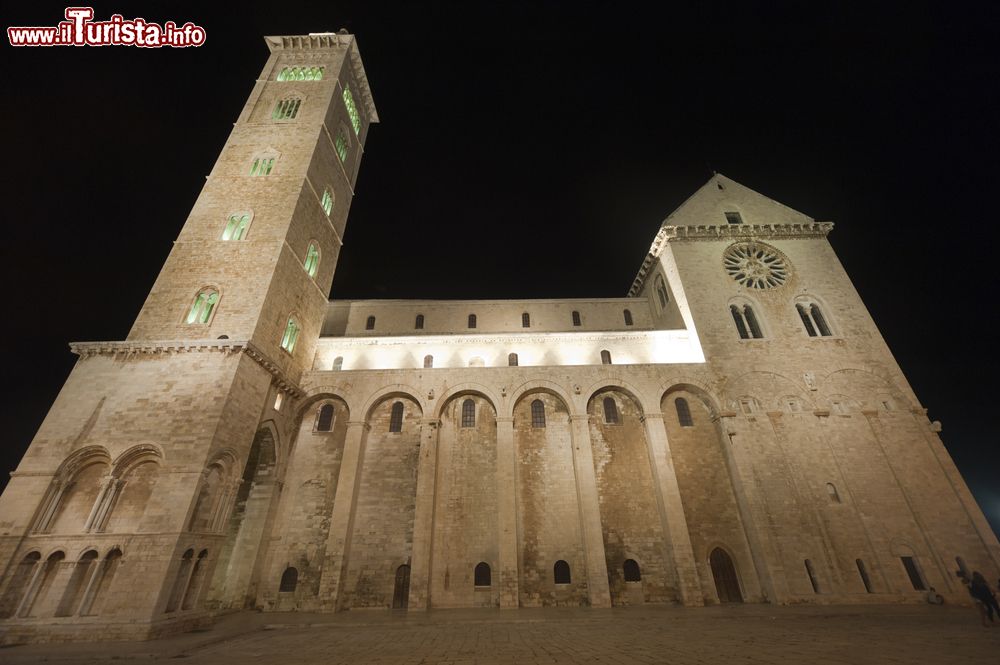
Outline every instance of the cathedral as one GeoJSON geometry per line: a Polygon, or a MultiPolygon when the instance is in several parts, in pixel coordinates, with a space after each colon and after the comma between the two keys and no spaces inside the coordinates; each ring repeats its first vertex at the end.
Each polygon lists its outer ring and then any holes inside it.
{"type": "Polygon", "coordinates": [[[716,173],[663,221],[624,297],[556,300],[328,300],[367,137],[378,118],[355,37],[343,32],[265,38],[271,53],[126,339],[70,344],[79,359],[0,499],[0,642],[149,638],[208,626],[219,613],[238,610],[333,612],[370,608],[405,610],[574,606],[923,602],[932,587],[949,602],[969,602],[957,572],[979,570],[992,580],[1000,574],[1000,545],[883,339],[827,239],[833,228],[716,173]]]}

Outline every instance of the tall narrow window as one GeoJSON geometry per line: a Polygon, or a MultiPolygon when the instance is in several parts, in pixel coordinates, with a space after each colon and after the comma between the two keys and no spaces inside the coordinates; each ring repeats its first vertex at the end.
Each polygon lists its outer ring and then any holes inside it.
{"type": "Polygon", "coordinates": [[[805,328],[809,336],[812,337],[818,336],[810,314],[805,305],[801,304],[796,304],[796,309],[805,328]]]}
{"type": "Polygon", "coordinates": [[[531,402],[531,412],[532,428],[542,428],[546,427],[545,411],[544,404],[541,400],[537,399],[531,402]]]}
{"type": "Polygon", "coordinates": [[[330,215],[332,211],[334,200],[333,194],[331,192],[328,188],[324,190],[321,199],[321,205],[326,215],[330,215]]]}
{"type": "Polygon", "coordinates": [[[641,582],[641,574],[639,564],[633,559],[626,559],[623,565],[624,581],[627,582],[641,582]]]}
{"type": "Polygon", "coordinates": [[[579,311],[572,311],[572,324],[574,327],[578,327],[582,325],[581,321],[581,317],[579,311]]]}
{"type": "Polygon", "coordinates": [[[423,368],[433,368],[433,355],[425,355],[423,362],[423,368]]]}
{"type": "Polygon", "coordinates": [[[603,399],[603,407],[605,419],[605,423],[610,424],[619,424],[619,415],[616,403],[612,397],[608,396],[603,399]]]}
{"type": "Polygon", "coordinates": [[[810,313],[821,336],[831,336],[832,334],[818,305],[814,303],[810,305],[810,313]]]}
{"type": "Polygon", "coordinates": [[[304,269],[310,277],[315,277],[317,273],[320,258],[319,249],[315,242],[311,242],[308,248],[304,265],[304,269]]]}
{"type": "Polygon", "coordinates": [[[873,593],[871,582],[863,560],[860,559],[856,559],[856,565],[860,576],[865,587],[867,593],[873,593]]]}
{"type": "Polygon", "coordinates": [[[826,487],[828,496],[831,501],[835,503],[841,503],[841,499],[837,490],[833,483],[826,483],[826,487]]]}
{"type": "Polygon", "coordinates": [[[750,337],[748,330],[747,330],[743,316],[739,308],[735,305],[730,305],[730,311],[738,332],[740,339],[749,339],[750,337]]]}
{"type": "Polygon", "coordinates": [[[611,365],[612,361],[610,351],[606,350],[603,350],[600,352],[602,364],[607,365],[611,365]]]}
{"type": "Polygon", "coordinates": [[[570,584],[571,582],[570,568],[568,563],[563,560],[559,560],[554,565],[553,571],[555,584],[570,584]]]}
{"type": "Polygon", "coordinates": [[[628,309],[623,309],[624,324],[627,326],[633,326],[633,319],[631,311],[628,309]]]}
{"type": "Polygon", "coordinates": [[[396,433],[401,432],[403,420],[404,408],[403,403],[398,401],[393,404],[391,409],[389,427],[389,432],[396,433]]]}
{"type": "Polygon", "coordinates": [[[901,559],[912,586],[915,590],[922,591],[927,589],[920,571],[914,558],[910,556],[903,556],[901,559]]]}
{"type": "Polygon", "coordinates": [[[235,240],[243,240],[250,221],[250,215],[247,213],[238,213],[230,215],[222,236],[222,240],[226,241],[235,240]]]}
{"type": "Polygon", "coordinates": [[[750,333],[753,338],[763,338],[763,334],[756,316],[752,307],[747,303],[743,308],[744,316],[750,333]]]}
{"type": "Polygon", "coordinates": [[[297,322],[294,318],[290,317],[287,322],[285,331],[280,344],[280,347],[292,354],[294,350],[300,330],[299,324],[297,322]]]}
{"type": "Polygon", "coordinates": [[[820,593],[820,588],[819,581],[812,563],[809,559],[804,560],[804,564],[812,586],[814,593],[820,593]]]}
{"type": "Polygon", "coordinates": [[[375,316],[369,316],[366,320],[365,330],[374,330],[375,326],[376,318],[375,316]]]}
{"type": "Polygon", "coordinates": [[[461,427],[466,428],[475,427],[475,402],[471,399],[465,399],[462,405],[461,427]]]}
{"type": "Polygon", "coordinates": [[[693,427],[693,420],[687,400],[681,397],[675,398],[675,406],[678,417],[679,423],[682,427],[693,427]]]}
{"type": "Polygon", "coordinates": [[[219,298],[218,292],[214,289],[210,288],[206,288],[199,292],[195,298],[186,320],[190,324],[204,324],[209,322],[219,298]]]}
{"type": "Polygon", "coordinates": [[[417,314],[415,320],[415,329],[420,330],[424,328],[424,314],[417,314]]]}
{"type": "Polygon", "coordinates": [[[342,127],[338,132],[335,141],[335,148],[338,156],[341,162],[345,162],[347,158],[349,146],[349,141],[342,127]]]}
{"type": "Polygon", "coordinates": [[[301,102],[299,98],[287,98],[289,99],[278,100],[272,113],[272,119],[279,120],[289,120],[295,118],[301,102]]]}
{"type": "Polygon", "coordinates": [[[491,586],[491,570],[489,565],[485,562],[481,562],[474,568],[474,586],[479,587],[487,587],[491,586]]]}
{"type": "Polygon", "coordinates": [[[250,170],[250,176],[267,176],[272,172],[276,158],[272,157],[256,157],[252,162],[250,170]]]}
{"type": "Polygon", "coordinates": [[[328,432],[332,430],[335,412],[334,406],[331,404],[324,404],[319,409],[316,428],[317,431],[328,432]]]}
{"type": "Polygon", "coordinates": [[[509,353],[508,358],[508,366],[514,367],[518,365],[519,359],[517,353],[509,353]]]}
{"type": "Polygon", "coordinates": [[[342,96],[355,134],[360,133],[361,123],[360,116],[353,98],[353,96],[349,87],[345,86],[343,89],[342,96]]]}
{"type": "Polygon", "coordinates": [[[655,281],[655,288],[660,307],[662,309],[666,307],[669,300],[665,284],[663,277],[658,275],[655,281]]]}
{"type": "Polygon", "coordinates": [[[530,317],[529,313],[525,312],[526,313],[522,313],[522,327],[525,328],[529,328],[530,326],[530,317]]]}
{"type": "Polygon", "coordinates": [[[728,224],[741,224],[743,223],[740,212],[725,212],[725,217],[728,224]]]}
{"type": "Polygon", "coordinates": [[[470,329],[475,329],[477,326],[477,318],[475,314],[468,314],[468,320],[467,327],[470,329]]]}
{"type": "Polygon", "coordinates": [[[341,356],[337,356],[334,360],[332,366],[332,371],[338,371],[342,370],[343,366],[344,358],[341,356]]]}

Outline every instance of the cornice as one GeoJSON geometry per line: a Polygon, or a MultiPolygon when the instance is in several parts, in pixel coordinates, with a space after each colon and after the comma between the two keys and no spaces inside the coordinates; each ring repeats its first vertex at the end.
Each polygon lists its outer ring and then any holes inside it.
{"type": "Polygon", "coordinates": [[[814,238],[827,236],[834,226],[832,222],[814,222],[802,224],[747,224],[662,226],[655,236],[650,248],[628,292],[628,297],[634,297],[641,291],[645,278],[655,261],[661,254],[667,243],[685,241],[743,240],[793,238],[814,238]]]}
{"type": "Polygon", "coordinates": [[[349,347],[371,347],[382,346],[458,344],[465,343],[507,345],[540,342],[548,344],[561,341],[583,342],[624,341],[646,340],[655,337],[665,337],[679,339],[690,339],[689,331],[682,329],[676,330],[656,330],[589,332],[574,333],[556,332],[493,334],[464,334],[389,336],[329,337],[320,337],[318,341],[319,348],[328,347],[342,348],[349,347]]]}
{"type": "Polygon", "coordinates": [[[103,355],[119,359],[129,359],[141,356],[163,356],[190,353],[222,353],[228,355],[244,353],[274,377],[276,386],[296,399],[305,395],[304,391],[288,378],[280,367],[255,345],[250,341],[221,339],[222,340],[144,340],[81,342],[73,342],[69,345],[72,352],[82,358],[86,358],[103,355]]]}

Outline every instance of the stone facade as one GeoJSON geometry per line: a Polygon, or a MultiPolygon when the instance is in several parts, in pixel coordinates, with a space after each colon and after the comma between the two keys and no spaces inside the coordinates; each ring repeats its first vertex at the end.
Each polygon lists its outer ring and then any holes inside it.
{"type": "Polygon", "coordinates": [[[966,486],[826,239],[831,227],[716,174],[663,223],[626,298],[592,300],[327,302],[369,124],[378,120],[353,35],[325,34],[266,38],[272,54],[126,341],[72,344],[79,360],[0,500],[0,640],[140,639],[205,625],[219,611],[247,608],[332,611],[366,608],[503,607],[741,602],[812,603],[920,602],[931,585],[953,603],[967,600],[955,569],[977,569],[995,580],[1000,570],[1000,546],[966,486]],[[246,216],[244,230],[232,238],[231,220],[246,216]]]}

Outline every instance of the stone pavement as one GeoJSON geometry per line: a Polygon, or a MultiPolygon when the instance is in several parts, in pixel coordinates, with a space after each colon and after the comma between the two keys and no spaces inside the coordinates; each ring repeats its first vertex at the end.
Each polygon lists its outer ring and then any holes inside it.
{"type": "Polygon", "coordinates": [[[151,642],[30,645],[0,649],[2,665],[55,662],[65,665],[114,661],[119,664],[181,657],[191,664],[293,663],[297,665],[353,663],[420,663],[450,665],[537,663],[665,663],[681,665],[715,663],[903,664],[1000,664],[1000,623],[983,629],[974,608],[917,606],[796,606],[746,605],[698,608],[648,606],[599,610],[580,608],[553,608],[542,610],[441,610],[412,614],[383,611],[356,611],[332,615],[296,613],[238,613],[221,618],[214,629],[151,642]]]}

